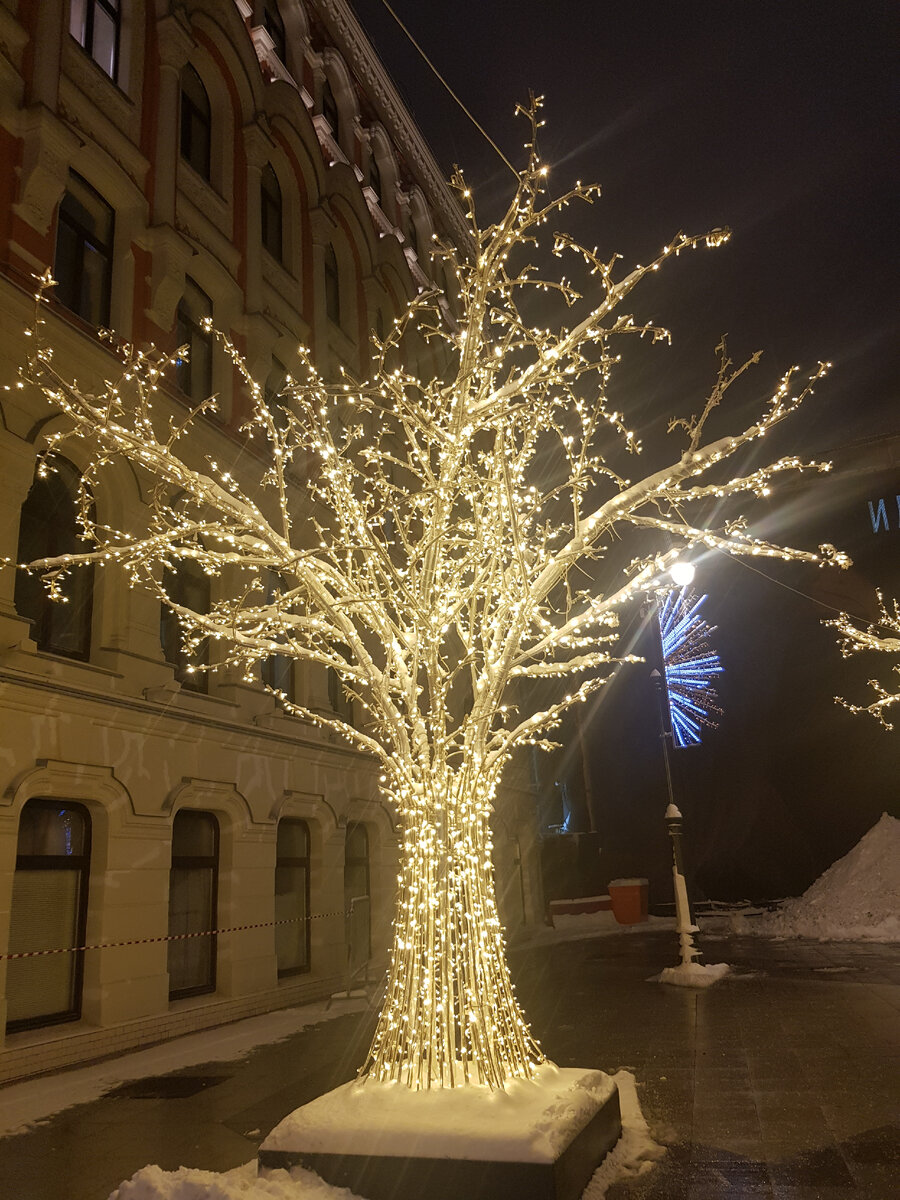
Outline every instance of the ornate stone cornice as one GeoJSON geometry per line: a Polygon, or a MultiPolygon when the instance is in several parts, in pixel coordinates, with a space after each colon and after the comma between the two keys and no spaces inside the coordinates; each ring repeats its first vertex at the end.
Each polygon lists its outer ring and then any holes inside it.
{"type": "Polygon", "coordinates": [[[395,144],[409,164],[435,212],[439,213],[460,250],[471,246],[471,235],[463,215],[421,132],[395,90],[387,72],[345,0],[312,0],[313,5],[350,68],[363,86],[368,98],[378,112],[395,144]]]}

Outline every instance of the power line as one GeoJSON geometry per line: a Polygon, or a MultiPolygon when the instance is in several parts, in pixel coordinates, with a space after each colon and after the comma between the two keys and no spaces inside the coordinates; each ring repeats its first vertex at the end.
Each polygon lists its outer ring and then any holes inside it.
{"type": "Polygon", "coordinates": [[[384,6],[428,66],[453,99],[476,128],[487,141],[506,165],[518,179],[518,172],[494,141],[453,90],[422,48],[387,0],[382,0],[384,6]]]}

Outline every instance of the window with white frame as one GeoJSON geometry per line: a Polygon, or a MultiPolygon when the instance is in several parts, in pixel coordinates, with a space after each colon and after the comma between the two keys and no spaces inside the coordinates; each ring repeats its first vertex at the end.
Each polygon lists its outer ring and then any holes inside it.
{"type": "Polygon", "coordinates": [[[69,29],[71,35],[112,80],[117,80],[119,60],[119,46],[121,27],[121,8],[118,0],[70,0],[69,29]]]}
{"type": "Polygon", "coordinates": [[[81,1011],[84,950],[90,861],[91,822],[84,806],[65,800],[37,798],[27,801],[20,816],[10,916],[9,953],[13,956],[6,965],[7,1033],[79,1019],[81,1011]],[[43,951],[63,951],[59,953],[34,954],[43,951]]]}

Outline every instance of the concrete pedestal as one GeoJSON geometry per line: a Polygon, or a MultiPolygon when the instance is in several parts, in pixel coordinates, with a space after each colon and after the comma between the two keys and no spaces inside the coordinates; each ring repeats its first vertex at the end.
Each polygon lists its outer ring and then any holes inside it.
{"type": "Polygon", "coordinates": [[[537,1082],[515,1081],[506,1093],[494,1092],[479,1086],[414,1092],[397,1084],[347,1084],[293,1112],[277,1126],[259,1148],[259,1169],[304,1166],[335,1186],[347,1187],[367,1200],[461,1200],[498,1200],[499,1196],[523,1200],[579,1200],[592,1174],[622,1133],[619,1102],[616,1086],[603,1072],[543,1067],[537,1082]]]}

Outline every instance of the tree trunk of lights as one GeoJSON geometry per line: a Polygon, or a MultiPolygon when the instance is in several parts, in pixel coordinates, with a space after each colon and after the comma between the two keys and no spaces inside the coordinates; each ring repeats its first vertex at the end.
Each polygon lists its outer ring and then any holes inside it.
{"type": "Polygon", "coordinates": [[[501,1088],[513,1077],[531,1077],[544,1057],[531,1034],[515,996],[506,961],[504,935],[497,909],[488,803],[474,785],[448,777],[447,800],[414,809],[398,804],[406,812],[398,897],[386,994],[373,1042],[360,1075],[384,1081],[400,1081],[415,1089],[478,1083],[501,1088]]]}

